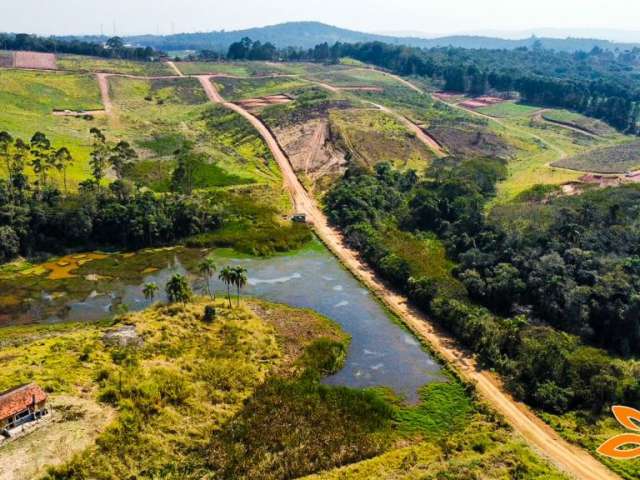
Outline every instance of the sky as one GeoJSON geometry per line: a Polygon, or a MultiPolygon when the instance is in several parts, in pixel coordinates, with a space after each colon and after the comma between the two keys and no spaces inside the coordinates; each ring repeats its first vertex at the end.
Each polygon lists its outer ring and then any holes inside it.
{"type": "Polygon", "coordinates": [[[0,0],[0,31],[21,32],[44,34],[114,34],[122,35],[222,30],[234,30],[289,21],[314,20],[356,30],[370,32],[419,32],[432,35],[460,33],[507,32],[512,36],[518,32],[546,28],[569,32],[578,29],[603,33],[603,29],[626,31],[640,31],[640,2],[631,0],[362,0],[81,0],[0,0]]]}

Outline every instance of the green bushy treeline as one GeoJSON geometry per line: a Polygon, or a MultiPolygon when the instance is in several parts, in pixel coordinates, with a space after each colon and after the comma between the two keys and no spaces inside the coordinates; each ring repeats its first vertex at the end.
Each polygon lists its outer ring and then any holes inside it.
{"type": "Polygon", "coordinates": [[[414,172],[400,173],[380,164],[374,173],[351,171],[326,196],[326,210],[332,222],[343,228],[348,240],[381,275],[407,294],[411,299],[478,354],[482,364],[500,371],[515,394],[533,405],[559,413],[574,408],[588,408],[597,411],[615,402],[636,405],[640,403],[640,373],[632,363],[612,357],[585,342],[630,354],[638,353],[636,304],[638,277],[634,270],[636,247],[636,218],[631,207],[638,189],[598,192],[582,199],[558,199],[549,203],[551,221],[549,225],[535,224],[521,234],[487,221],[484,210],[488,199],[495,193],[495,183],[506,175],[503,161],[488,159],[459,161],[447,158],[432,167],[425,181],[418,181],[414,172]],[[378,228],[392,221],[405,231],[433,231],[446,241],[449,255],[459,262],[456,272],[477,304],[447,298],[430,277],[412,278],[410,262],[391,252],[378,228]],[[591,219],[583,225],[565,210],[568,204],[579,205],[591,219]],[[595,201],[599,207],[586,208],[595,201]],[[603,223],[603,215],[611,220],[603,223]]]}

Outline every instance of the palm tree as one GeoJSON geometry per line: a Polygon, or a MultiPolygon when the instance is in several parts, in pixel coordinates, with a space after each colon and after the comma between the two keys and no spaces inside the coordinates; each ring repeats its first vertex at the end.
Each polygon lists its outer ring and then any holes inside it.
{"type": "Polygon", "coordinates": [[[158,285],[152,282],[145,284],[143,288],[143,294],[146,300],[152,303],[159,289],[158,285]]]}
{"type": "Polygon", "coordinates": [[[199,271],[203,277],[205,281],[207,291],[210,297],[215,301],[215,289],[212,289],[210,285],[211,280],[214,274],[217,270],[217,266],[213,257],[209,256],[201,261],[198,267],[199,271]]]}
{"type": "Polygon", "coordinates": [[[248,280],[247,275],[247,268],[238,266],[233,269],[234,275],[233,281],[237,288],[237,304],[239,307],[239,302],[240,290],[246,285],[248,280]]]}
{"type": "Polygon", "coordinates": [[[230,286],[235,283],[235,271],[232,267],[226,266],[221,270],[219,274],[219,278],[227,287],[227,296],[229,304],[229,308],[232,308],[231,300],[230,295],[230,286]]]}
{"type": "Polygon", "coordinates": [[[169,302],[172,303],[178,303],[176,302],[187,303],[191,299],[192,293],[191,288],[185,276],[175,273],[167,283],[165,288],[169,302]]]}

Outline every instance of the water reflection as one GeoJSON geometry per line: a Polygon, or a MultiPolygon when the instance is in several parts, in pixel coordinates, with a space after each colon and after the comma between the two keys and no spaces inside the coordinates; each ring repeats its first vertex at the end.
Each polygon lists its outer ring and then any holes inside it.
{"type": "MultiPolygon", "coordinates": [[[[389,386],[412,403],[418,400],[418,388],[431,381],[444,380],[439,367],[423,349],[413,336],[391,320],[386,311],[333,256],[324,250],[314,249],[294,254],[265,259],[251,258],[237,258],[219,255],[215,262],[219,265],[244,265],[248,270],[248,284],[242,293],[249,295],[297,307],[310,308],[336,321],[353,337],[345,367],[341,371],[325,380],[327,384],[356,387],[389,386]]],[[[166,301],[163,286],[174,273],[187,274],[186,270],[175,257],[165,268],[147,276],[141,285],[115,285],[112,292],[95,292],[83,301],[67,305],[66,320],[99,320],[118,303],[125,304],[130,311],[147,308],[148,303],[142,292],[144,283],[154,282],[161,287],[156,300],[166,301]]],[[[216,279],[210,285],[222,294],[227,289],[216,279]]],[[[206,290],[202,281],[194,281],[194,288],[203,294],[206,290]]]]}

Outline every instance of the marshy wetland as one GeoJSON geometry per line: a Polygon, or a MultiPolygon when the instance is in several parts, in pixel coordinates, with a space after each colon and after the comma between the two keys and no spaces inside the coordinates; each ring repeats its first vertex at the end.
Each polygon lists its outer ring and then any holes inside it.
{"type": "MultiPolygon", "coordinates": [[[[16,264],[4,268],[1,279],[4,307],[3,324],[51,323],[56,322],[96,322],[120,312],[141,310],[150,306],[142,292],[144,284],[153,282],[162,287],[175,272],[189,275],[196,291],[203,294],[206,290],[204,281],[195,274],[198,261],[206,254],[213,255],[219,268],[227,264],[245,266],[249,273],[248,284],[242,294],[296,307],[312,309],[334,320],[351,336],[350,350],[344,368],[325,380],[329,384],[362,387],[386,386],[413,403],[419,400],[419,388],[432,381],[444,379],[439,367],[415,338],[396,322],[377,300],[316,240],[303,249],[266,258],[238,254],[232,250],[220,249],[209,252],[181,247],[144,250],[130,253],[107,253],[99,252],[69,255],[34,266],[16,264]]],[[[220,296],[225,294],[224,285],[217,279],[211,284],[220,296]]],[[[157,298],[161,301],[166,300],[162,291],[157,298]]]]}

